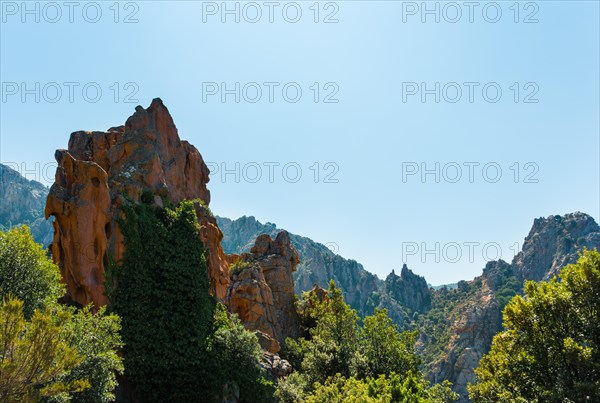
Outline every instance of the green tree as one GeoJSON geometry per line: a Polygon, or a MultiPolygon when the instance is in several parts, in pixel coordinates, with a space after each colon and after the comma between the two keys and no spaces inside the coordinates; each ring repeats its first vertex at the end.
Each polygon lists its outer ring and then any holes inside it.
{"type": "Polygon", "coordinates": [[[476,402],[577,402],[600,401],[600,286],[600,254],[596,251],[584,250],[577,263],[563,268],[559,280],[555,278],[547,282],[526,282],[524,297],[518,296],[512,299],[504,310],[504,321],[505,331],[495,336],[490,352],[483,357],[476,371],[477,383],[469,386],[470,397],[476,402]]]}
{"type": "Polygon", "coordinates": [[[63,377],[80,364],[83,358],[78,353],[76,348],[69,343],[71,314],[68,310],[55,306],[55,312],[35,310],[31,316],[31,320],[27,321],[24,314],[24,302],[8,297],[2,301],[0,312],[0,402],[32,402],[40,400],[41,398],[82,391],[90,386],[85,378],[74,378],[64,381],[63,377]]]}
{"type": "Polygon", "coordinates": [[[116,314],[106,314],[105,306],[93,315],[90,305],[78,310],[71,308],[72,320],[65,325],[69,327],[69,336],[67,341],[76,348],[79,354],[83,358],[81,362],[60,379],[64,382],[70,382],[79,379],[87,379],[91,386],[82,392],[76,393],[59,395],[47,400],[49,402],[60,402],[67,401],[84,403],[109,402],[115,400],[114,391],[117,386],[116,375],[123,373],[123,363],[117,352],[122,346],[120,332],[121,328],[120,319],[116,314]]]}
{"type": "Polygon", "coordinates": [[[238,386],[240,393],[236,400],[240,402],[265,402],[273,400],[274,388],[273,383],[265,379],[265,371],[260,367],[259,363],[263,352],[258,341],[257,336],[246,329],[235,314],[228,315],[224,304],[218,303],[215,310],[213,326],[214,330],[208,341],[208,350],[210,361],[215,367],[217,373],[218,385],[234,384],[238,386]]]}
{"type": "Polygon", "coordinates": [[[402,375],[412,371],[417,373],[419,362],[414,348],[416,340],[417,332],[399,332],[397,327],[387,315],[387,310],[376,309],[374,315],[366,317],[360,333],[359,350],[357,362],[357,370],[361,377],[375,377],[384,374],[396,373],[402,375]]]}
{"type": "Polygon", "coordinates": [[[302,371],[308,378],[309,384],[316,382],[324,382],[328,377],[340,374],[347,377],[351,375],[355,354],[358,348],[358,322],[359,318],[355,310],[344,302],[342,291],[332,280],[329,284],[328,299],[320,303],[311,303],[312,308],[308,309],[307,313],[316,323],[315,327],[309,329],[309,339],[301,338],[297,340],[290,339],[286,340],[286,347],[292,364],[300,367],[302,371]]]}
{"type": "Polygon", "coordinates": [[[10,295],[23,301],[23,306],[25,317],[30,319],[35,309],[41,309],[49,302],[54,302],[64,294],[64,287],[60,282],[60,273],[58,267],[47,257],[45,252],[40,245],[35,242],[26,226],[12,228],[6,232],[0,232],[0,298],[10,295]]]}
{"type": "Polygon", "coordinates": [[[450,390],[450,384],[437,385],[431,388],[418,369],[419,361],[415,353],[416,332],[399,332],[385,310],[376,310],[374,315],[364,318],[364,326],[359,326],[357,313],[345,303],[341,291],[332,281],[329,285],[328,297],[320,301],[314,294],[306,293],[299,305],[302,321],[308,328],[307,337],[296,340],[286,339],[286,355],[297,371],[278,383],[277,397],[283,402],[402,402],[448,402],[457,400],[457,395],[450,390]]]}
{"type": "MultiPolygon", "coordinates": [[[[68,308],[58,304],[57,299],[64,294],[64,288],[60,282],[59,270],[46,255],[40,245],[36,244],[25,226],[0,234],[0,293],[7,298],[17,297],[23,301],[24,320],[32,320],[22,325],[26,327],[37,327],[61,344],[56,347],[74,349],[78,354],[78,363],[70,368],[58,366],[51,355],[30,356],[37,360],[40,368],[57,366],[46,374],[43,381],[30,380],[29,387],[38,390],[43,387],[47,390],[35,398],[56,402],[68,401],[81,402],[104,402],[114,400],[113,391],[116,386],[116,373],[122,372],[122,360],[116,353],[121,346],[119,317],[115,315],[105,315],[104,308],[93,315],[89,307],[79,310],[73,307],[68,308]],[[63,385],[76,385],[83,380],[89,381],[91,385],[83,391],[79,388],[64,388],[63,385]],[[53,324],[54,328],[47,324],[44,329],[39,326],[44,321],[53,324]]],[[[40,340],[34,338],[20,337],[21,348],[38,349],[40,340]]],[[[14,316],[6,316],[7,320],[16,321],[16,311],[11,311],[14,316]]]]}
{"type": "Polygon", "coordinates": [[[277,389],[275,395],[280,402],[285,403],[294,403],[303,402],[308,394],[311,392],[311,385],[308,384],[307,377],[298,371],[294,371],[286,377],[278,379],[277,389]]]}

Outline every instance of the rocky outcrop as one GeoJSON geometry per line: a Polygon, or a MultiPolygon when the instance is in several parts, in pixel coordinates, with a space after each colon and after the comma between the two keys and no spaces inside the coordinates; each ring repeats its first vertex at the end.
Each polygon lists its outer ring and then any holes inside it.
{"type": "Polygon", "coordinates": [[[397,276],[393,270],[385,280],[385,291],[397,301],[398,303],[414,312],[426,312],[431,306],[431,293],[428,285],[424,277],[415,274],[404,264],[401,270],[401,276],[397,276]]]}
{"type": "Polygon", "coordinates": [[[488,284],[484,281],[478,291],[465,303],[458,305],[454,308],[460,311],[452,325],[450,340],[443,357],[433,364],[432,369],[428,375],[431,382],[440,383],[449,379],[453,384],[453,390],[459,393],[462,401],[468,401],[467,385],[476,381],[474,371],[483,355],[488,352],[494,335],[502,329],[502,314],[494,295],[488,284]]]}
{"type": "MultiPolygon", "coordinates": [[[[309,291],[316,284],[326,288],[332,278],[342,290],[344,294],[345,301],[361,314],[370,314],[373,307],[369,307],[369,297],[378,290],[382,283],[375,275],[365,270],[362,265],[353,260],[345,259],[326,246],[305,237],[289,234],[291,243],[298,252],[301,261],[294,275],[295,291],[299,296],[304,291],[309,291]]],[[[281,230],[273,223],[262,224],[253,217],[244,216],[235,220],[217,216],[217,221],[224,235],[222,246],[226,252],[238,254],[250,251],[255,239],[262,234],[266,234],[275,237],[281,230]]]]}
{"type": "Polygon", "coordinates": [[[288,361],[283,359],[276,354],[266,351],[265,350],[261,358],[260,365],[266,372],[271,380],[275,381],[279,378],[284,377],[288,375],[292,372],[292,367],[288,361]]]}
{"type": "Polygon", "coordinates": [[[236,313],[246,328],[257,333],[258,341],[264,349],[275,353],[279,351],[281,346],[276,339],[276,332],[275,328],[276,320],[275,308],[273,304],[273,294],[265,279],[264,275],[258,264],[244,264],[236,262],[232,267],[230,275],[230,284],[225,297],[225,302],[231,312],[236,313]]]}
{"type": "Polygon", "coordinates": [[[527,280],[539,281],[548,279],[557,274],[565,265],[576,262],[578,254],[584,247],[591,249],[600,247],[600,228],[593,218],[583,213],[578,212],[562,216],[558,215],[535,219],[531,230],[525,240],[521,251],[516,255],[511,264],[501,261],[488,262],[481,276],[470,282],[460,281],[457,291],[453,291],[457,296],[447,302],[452,305],[447,316],[451,318],[450,340],[443,353],[437,360],[429,365],[428,377],[433,383],[448,380],[453,383],[453,389],[460,394],[461,401],[468,401],[467,383],[476,381],[474,370],[478,365],[480,358],[488,352],[494,335],[502,330],[502,309],[513,294],[522,292],[523,282],[527,280]]]}
{"type": "Polygon", "coordinates": [[[312,289],[308,292],[316,296],[317,301],[322,302],[323,302],[329,299],[329,295],[327,290],[317,284],[315,284],[312,289]]]}
{"type": "Polygon", "coordinates": [[[559,273],[561,268],[577,260],[578,252],[585,248],[592,249],[600,246],[600,227],[590,215],[579,212],[561,216],[556,215],[545,218],[537,218],[523,244],[522,249],[513,260],[512,264],[520,280],[531,280],[535,281],[546,280],[559,273]]]}
{"type": "Polygon", "coordinates": [[[264,234],[257,238],[251,252],[239,255],[239,261],[233,264],[230,271],[230,283],[226,295],[225,302],[231,312],[236,313],[248,329],[259,332],[259,340],[264,348],[273,353],[279,351],[287,337],[298,337],[300,332],[298,315],[296,311],[295,300],[293,274],[300,260],[296,251],[291,245],[289,234],[282,230],[274,240],[268,235],[264,234]]]}
{"type": "Polygon", "coordinates": [[[98,306],[106,303],[103,284],[105,268],[109,259],[119,260],[123,257],[124,249],[123,236],[117,222],[122,213],[123,203],[138,202],[143,198],[159,206],[166,200],[177,203],[185,199],[198,199],[197,210],[201,238],[208,252],[209,272],[213,294],[222,299],[225,295],[228,282],[226,257],[220,245],[222,234],[208,208],[210,193],[206,186],[209,180],[209,171],[197,149],[185,141],[180,140],[177,129],[167,109],[160,99],[155,99],[147,110],[139,106],[124,126],[114,127],[105,132],[75,132],[71,134],[67,150],[58,150],[55,155],[58,165],[55,181],[48,196],[45,211],[45,217],[55,216],[52,255],[62,272],[70,297],[74,302],[84,305],[91,302],[98,306]]]}
{"type": "Polygon", "coordinates": [[[40,243],[46,246],[50,244],[52,240],[52,226],[50,222],[46,221],[43,214],[43,210],[45,202],[49,189],[45,186],[33,180],[29,180],[24,177],[18,172],[6,165],[0,164],[0,230],[7,229],[16,226],[24,224],[28,226],[36,242],[40,243]]]}

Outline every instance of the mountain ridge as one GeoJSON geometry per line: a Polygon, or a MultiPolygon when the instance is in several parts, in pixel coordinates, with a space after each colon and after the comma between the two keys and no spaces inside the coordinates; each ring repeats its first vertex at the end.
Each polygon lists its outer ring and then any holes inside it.
{"type": "MultiPolygon", "coordinates": [[[[302,262],[294,276],[297,280],[297,292],[312,288],[312,281],[324,287],[330,277],[340,285],[350,305],[362,315],[371,314],[375,308],[386,308],[390,317],[402,329],[419,331],[417,350],[421,356],[428,379],[436,383],[448,380],[454,384],[453,389],[459,393],[462,401],[468,401],[467,384],[475,381],[474,369],[483,355],[489,351],[493,336],[502,329],[502,309],[513,296],[523,293],[523,283],[527,280],[537,281],[546,280],[555,275],[566,265],[575,262],[579,251],[584,248],[600,248],[600,227],[591,216],[580,212],[536,218],[520,250],[510,263],[500,260],[487,262],[480,275],[470,280],[462,280],[455,284],[431,287],[422,276],[416,275],[404,264],[398,277],[394,270],[383,281],[356,262],[340,257],[340,263],[353,262],[357,264],[353,269],[341,270],[335,266],[326,266],[311,246],[316,243],[323,249],[329,249],[307,238],[291,234],[292,243],[298,249],[302,262]],[[357,276],[373,276],[375,286],[361,290],[361,282],[356,280],[357,276]],[[302,246],[302,239],[307,239],[311,242],[302,246]],[[306,256],[314,251],[317,257],[306,256]],[[319,263],[324,270],[318,271],[319,263]]],[[[251,238],[260,235],[261,230],[272,234],[279,229],[272,223],[262,224],[253,217],[244,216],[236,220],[217,217],[217,221],[224,234],[224,248],[246,249],[244,236],[251,238]]],[[[333,251],[328,250],[327,255],[334,255],[333,251]]]]}
{"type": "MultiPolygon", "coordinates": [[[[566,265],[574,262],[582,248],[600,248],[600,227],[592,217],[582,212],[536,218],[519,252],[510,263],[501,260],[487,262],[480,275],[470,280],[462,280],[457,283],[434,287],[427,283],[424,277],[416,275],[405,264],[398,275],[394,270],[383,280],[354,260],[343,258],[325,245],[299,235],[289,234],[290,243],[297,249],[301,262],[293,275],[296,294],[310,290],[315,283],[324,286],[333,278],[343,291],[347,302],[363,316],[372,313],[375,308],[387,308],[389,315],[402,330],[419,330],[417,350],[421,357],[426,375],[431,382],[451,381],[463,401],[468,401],[466,385],[475,379],[473,370],[483,355],[488,352],[494,335],[502,329],[502,308],[513,296],[522,293],[524,280],[542,281],[550,278],[566,265]]],[[[42,212],[49,188],[21,177],[18,172],[0,164],[2,187],[0,191],[0,225],[4,228],[22,224],[30,225],[37,241],[46,244],[52,239],[52,225],[43,219],[42,212]]],[[[235,220],[216,216],[216,225],[223,233],[222,246],[225,253],[240,254],[249,252],[261,234],[266,234],[274,239],[280,230],[275,223],[261,223],[252,216],[244,216],[235,220]]]]}
{"type": "Polygon", "coordinates": [[[20,225],[24,224],[28,225],[36,242],[40,243],[46,246],[52,242],[52,226],[51,221],[46,221],[43,212],[49,188],[36,181],[25,178],[19,172],[4,164],[0,164],[0,230],[11,228],[16,225],[20,225]]]}

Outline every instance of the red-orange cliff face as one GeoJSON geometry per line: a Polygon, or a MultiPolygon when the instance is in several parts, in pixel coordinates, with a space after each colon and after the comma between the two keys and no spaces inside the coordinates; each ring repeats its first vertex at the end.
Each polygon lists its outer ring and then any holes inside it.
{"type": "Polygon", "coordinates": [[[277,353],[288,337],[296,338],[300,336],[300,324],[295,302],[293,273],[300,261],[297,251],[291,244],[289,234],[285,231],[281,231],[274,240],[269,235],[265,234],[258,236],[250,252],[234,257],[246,263],[241,270],[233,271],[230,275],[230,283],[225,300],[230,311],[237,314],[244,325],[251,331],[256,331],[263,348],[273,353],[277,353]]]}
{"type": "MultiPolygon", "coordinates": [[[[162,198],[166,197],[175,203],[188,199],[201,199],[207,207],[211,197],[206,185],[209,180],[209,171],[198,150],[187,142],[180,140],[177,129],[167,109],[160,99],[155,99],[147,110],[139,106],[123,126],[112,128],[105,132],[76,132],[71,134],[67,150],[58,150],[55,155],[58,165],[55,181],[47,200],[45,211],[46,218],[55,216],[52,248],[53,259],[60,267],[71,300],[83,305],[93,302],[97,307],[107,303],[103,285],[106,264],[110,257],[118,261],[123,257],[124,249],[123,236],[116,221],[122,213],[121,207],[126,197],[138,202],[143,192],[151,192],[157,205],[162,205],[162,198]]],[[[220,299],[224,299],[229,280],[227,259],[221,247],[222,234],[208,208],[198,206],[197,212],[201,238],[208,252],[209,274],[213,293],[220,299]]]]}

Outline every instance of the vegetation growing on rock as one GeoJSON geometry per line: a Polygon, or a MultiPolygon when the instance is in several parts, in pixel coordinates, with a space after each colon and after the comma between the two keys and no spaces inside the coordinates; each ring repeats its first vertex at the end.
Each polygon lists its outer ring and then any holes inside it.
{"type": "Polygon", "coordinates": [[[210,286],[205,252],[201,242],[195,208],[192,201],[185,201],[173,208],[163,208],[148,204],[130,204],[124,208],[125,216],[121,223],[127,249],[122,262],[111,270],[111,307],[123,320],[123,329],[125,374],[133,386],[133,397],[145,401],[221,401],[224,394],[236,392],[240,402],[268,401],[272,388],[259,364],[261,350],[256,336],[244,329],[237,318],[228,316],[223,308],[209,293],[210,286]]]}

